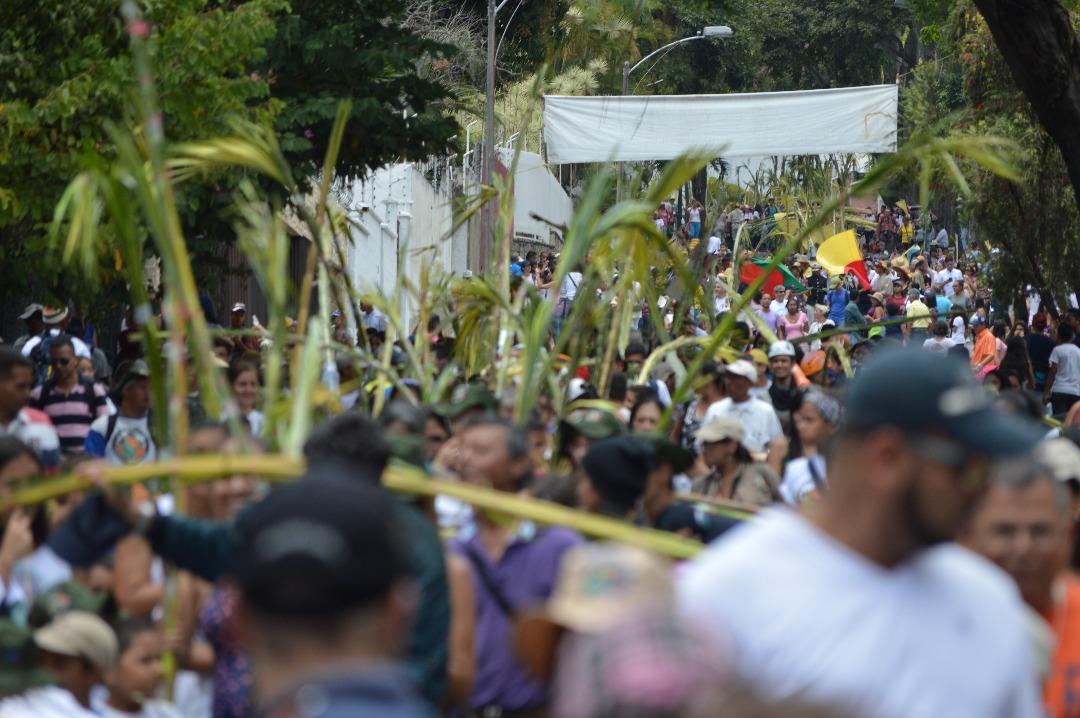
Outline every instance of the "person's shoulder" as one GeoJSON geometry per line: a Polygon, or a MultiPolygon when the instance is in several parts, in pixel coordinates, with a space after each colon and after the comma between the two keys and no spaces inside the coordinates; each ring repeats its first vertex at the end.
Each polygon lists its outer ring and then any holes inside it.
{"type": "Polygon", "coordinates": [[[48,415],[44,411],[27,406],[22,409],[22,413],[25,420],[29,426],[42,426],[54,429],[52,421],[48,415]]]}
{"type": "Polygon", "coordinates": [[[730,409],[733,404],[733,402],[729,396],[724,398],[711,404],[707,410],[704,419],[706,421],[715,416],[724,416],[730,409]]]}
{"type": "Polygon", "coordinates": [[[561,547],[565,549],[584,543],[584,539],[581,534],[574,530],[566,527],[558,526],[551,526],[538,531],[533,543],[542,546],[550,548],[557,548],[561,547]]]}
{"type": "Polygon", "coordinates": [[[928,573],[933,582],[962,596],[971,596],[971,605],[991,610],[1012,610],[1021,604],[1019,592],[1014,582],[989,560],[974,552],[955,543],[947,543],[925,551],[920,560],[919,570],[928,573]]]}
{"type": "Polygon", "coordinates": [[[798,524],[803,520],[788,508],[774,507],[759,512],[754,520],[745,522],[727,532],[721,540],[713,543],[691,561],[682,578],[682,582],[692,591],[695,585],[700,588],[703,584],[720,585],[730,579],[744,581],[769,581],[774,572],[768,568],[788,563],[789,554],[801,552],[799,536],[802,532],[798,524]]]}
{"type": "Polygon", "coordinates": [[[106,414],[95,419],[90,425],[90,431],[95,432],[102,435],[106,432],[111,416],[110,414],[106,414]]]}

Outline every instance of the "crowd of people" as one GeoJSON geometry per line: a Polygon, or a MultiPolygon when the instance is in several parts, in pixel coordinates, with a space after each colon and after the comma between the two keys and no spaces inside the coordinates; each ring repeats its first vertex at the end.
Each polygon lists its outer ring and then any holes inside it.
{"type": "MultiPolygon", "coordinates": [[[[688,396],[678,390],[695,355],[671,351],[642,372],[658,340],[647,332],[648,315],[673,311],[642,299],[628,343],[556,378],[560,397],[540,396],[535,414],[514,420],[515,385],[497,394],[484,376],[462,377],[453,359],[453,322],[434,318],[426,330],[438,372],[450,372],[446,399],[425,406],[407,379],[377,402],[348,354],[337,362],[341,413],[315,426],[305,444],[306,474],[294,484],[272,489],[257,476],[236,475],[172,492],[152,483],[121,492],[104,484],[105,467],[153,461],[166,450],[154,437],[155,407],[134,316],[127,314],[116,349],[103,350],[74,310],[31,304],[23,313],[27,334],[0,348],[0,500],[37,476],[72,470],[98,486],[39,506],[5,507],[0,516],[0,716],[453,716],[483,718],[749,715],[815,716],[1080,716],[1080,620],[1080,582],[1070,574],[1080,497],[1080,347],[1075,343],[1080,315],[1065,302],[1053,318],[1039,304],[1003,308],[988,290],[985,255],[917,247],[868,257],[865,281],[855,274],[827,277],[812,253],[789,258],[790,283],[761,292],[739,311],[730,343],[695,373],[688,396]],[[427,475],[555,503],[701,543],[699,556],[682,564],[629,544],[588,540],[573,528],[512,519],[450,499],[391,495],[379,482],[391,460],[427,475]],[[164,654],[178,669],[165,686],[164,654]]],[[[215,332],[213,364],[231,387],[219,416],[208,416],[191,394],[190,453],[260,453],[270,420],[259,406],[265,359],[257,321],[238,303],[215,332]]],[[[703,287],[715,295],[673,319],[687,333],[705,334],[728,316],[741,283],[728,240],[711,236],[702,208],[686,213],[694,250],[711,254],[703,287]]],[[[577,267],[555,285],[557,254],[529,253],[511,271],[556,305],[553,333],[585,297],[577,267]]],[[[382,356],[388,318],[366,302],[358,307],[355,338],[341,312],[331,315],[334,340],[382,356]]]]}

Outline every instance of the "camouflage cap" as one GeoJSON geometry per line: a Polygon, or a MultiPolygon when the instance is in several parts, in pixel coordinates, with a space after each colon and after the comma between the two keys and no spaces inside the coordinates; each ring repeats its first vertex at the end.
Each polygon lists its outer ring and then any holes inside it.
{"type": "Polygon", "coordinates": [[[456,419],[469,410],[477,408],[487,411],[495,411],[499,405],[495,396],[485,385],[477,383],[465,383],[457,386],[451,394],[449,401],[438,404],[433,407],[432,411],[441,417],[451,420],[456,419]]]}
{"type": "Polygon", "coordinates": [[[102,610],[107,599],[105,595],[97,593],[77,581],[70,580],[55,585],[35,599],[30,609],[27,619],[29,624],[34,627],[40,627],[49,623],[59,615],[71,610],[77,610],[97,614],[102,610]]]}
{"type": "Polygon", "coordinates": [[[40,651],[35,642],[31,630],[16,624],[8,619],[0,619],[0,697],[15,695],[36,687],[48,685],[54,682],[53,677],[40,666],[40,651]]]}
{"type": "Polygon", "coordinates": [[[570,404],[567,413],[561,423],[582,435],[592,439],[601,439],[621,434],[627,431],[626,425],[612,411],[596,406],[591,401],[589,404],[581,403],[570,404]]]}

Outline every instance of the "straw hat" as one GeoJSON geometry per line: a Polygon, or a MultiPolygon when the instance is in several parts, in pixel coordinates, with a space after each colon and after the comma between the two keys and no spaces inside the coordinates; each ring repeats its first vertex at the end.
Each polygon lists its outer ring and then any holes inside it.
{"type": "Polygon", "coordinates": [[[543,609],[524,616],[518,621],[516,631],[518,653],[523,663],[532,674],[542,678],[550,676],[557,644],[563,630],[567,629],[580,633],[594,634],[608,631],[638,616],[674,610],[674,593],[669,564],[654,553],[630,545],[599,542],[578,546],[567,551],[561,562],[553,594],[543,609]]]}

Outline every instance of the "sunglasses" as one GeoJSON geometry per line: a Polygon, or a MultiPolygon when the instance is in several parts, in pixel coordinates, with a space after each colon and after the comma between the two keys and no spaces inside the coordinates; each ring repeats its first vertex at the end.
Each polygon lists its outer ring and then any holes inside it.
{"type": "Polygon", "coordinates": [[[990,461],[983,455],[974,453],[959,443],[938,437],[923,435],[918,435],[909,439],[909,448],[918,457],[948,467],[956,473],[958,486],[966,492],[976,492],[986,486],[990,472],[990,461]]]}

